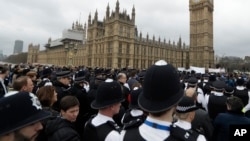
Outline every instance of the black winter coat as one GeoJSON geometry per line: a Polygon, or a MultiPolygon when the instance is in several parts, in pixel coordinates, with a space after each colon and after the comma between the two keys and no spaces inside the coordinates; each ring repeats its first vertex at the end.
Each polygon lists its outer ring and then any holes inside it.
{"type": "Polygon", "coordinates": [[[74,124],[66,120],[61,118],[62,117],[59,117],[53,120],[49,120],[47,123],[47,125],[45,131],[46,136],[47,134],[48,140],[49,141],[80,141],[80,137],[79,135],[74,128],[74,124]]]}

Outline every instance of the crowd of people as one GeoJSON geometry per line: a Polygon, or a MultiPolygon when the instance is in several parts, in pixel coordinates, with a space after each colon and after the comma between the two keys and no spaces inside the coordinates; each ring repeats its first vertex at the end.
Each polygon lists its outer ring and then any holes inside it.
{"type": "Polygon", "coordinates": [[[125,68],[119,69],[91,68],[82,66],[74,67],[61,67],[41,65],[32,66],[32,65],[23,64],[12,66],[5,64],[0,64],[0,113],[1,117],[0,124],[0,141],[115,141],[129,141],[134,140],[139,141],[143,140],[152,141],[229,141],[230,125],[250,124],[250,80],[247,74],[226,73],[222,74],[210,73],[201,74],[194,71],[188,72],[179,72],[170,64],[163,60],[160,60],[145,70],[141,70],[125,68]]]}

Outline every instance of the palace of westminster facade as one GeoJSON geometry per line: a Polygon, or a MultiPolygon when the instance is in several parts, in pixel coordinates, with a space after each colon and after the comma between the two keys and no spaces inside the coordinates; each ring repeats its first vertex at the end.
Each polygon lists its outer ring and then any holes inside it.
{"type": "Polygon", "coordinates": [[[148,33],[144,39],[141,33],[138,33],[135,23],[135,9],[133,6],[131,16],[124,12],[120,13],[119,5],[119,1],[116,2],[115,12],[110,12],[110,8],[108,4],[106,11],[106,15],[102,21],[98,21],[98,15],[97,10],[93,18],[89,15],[88,20],[88,24],[83,25],[77,22],[73,23],[71,29],[64,31],[62,38],[55,40],[49,39],[47,44],[45,46],[45,50],[40,51],[40,46],[36,45],[30,44],[28,48],[28,63],[53,64],[53,65],[62,66],[69,65],[80,66],[114,68],[121,68],[128,67],[140,69],[148,68],[151,65],[156,61],[162,59],[177,67],[189,68],[191,66],[210,68],[214,66],[213,34],[213,0],[190,0],[189,4],[190,16],[190,45],[186,46],[180,38],[177,43],[154,38],[150,39],[148,33]]]}

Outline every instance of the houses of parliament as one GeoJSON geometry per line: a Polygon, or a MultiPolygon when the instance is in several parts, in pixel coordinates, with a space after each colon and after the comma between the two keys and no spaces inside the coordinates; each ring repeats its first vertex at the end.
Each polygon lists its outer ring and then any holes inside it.
{"type": "Polygon", "coordinates": [[[71,65],[76,66],[98,67],[111,68],[120,68],[129,67],[139,69],[149,68],[155,61],[162,59],[177,67],[189,68],[191,66],[210,68],[214,66],[213,34],[213,0],[189,0],[190,22],[190,45],[185,45],[180,38],[176,43],[159,38],[155,38],[154,36],[150,39],[148,34],[144,37],[142,37],[142,32],[138,33],[136,23],[135,25],[136,11],[135,7],[132,8],[131,15],[126,12],[120,12],[120,5],[118,0],[116,3],[115,9],[112,13],[108,4],[106,8],[106,14],[102,21],[98,21],[98,12],[96,11],[94,15],[89,15],[87,24],[82,25],[80,22],[74,22],[71,29],[65,30],[64,29],[62,38],[54,40],[50,38],[45,46],[45,50],[40,51],[40,46],[36,45],[30,44],[28,48],[28,57],[27,62],[30,63],[51,64],[59,66],[71,65]]]}

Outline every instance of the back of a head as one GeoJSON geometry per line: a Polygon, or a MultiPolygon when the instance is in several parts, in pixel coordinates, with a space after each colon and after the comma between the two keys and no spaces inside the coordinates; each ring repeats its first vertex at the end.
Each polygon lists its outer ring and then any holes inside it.
{"type": "Polygon", "coordinates": [[[15,81],[14,79],[13,85],[13,89],[17,91],[20,91],[21,90],[23,86],[27,85],[28,81],[28,79],[31,79],[27,76],[22,76],[18,77],[15,81]]]}
{"type": "Polygon", "coordinates": [[[234,87],[227,85],[225,88],[224,94],[227,96],[232,96],[234,93],[234,87]]]}
{"type": "Polygon", "coordinates": [[[188,80],[188,86],[186,87],[196,87],[198,82],[198,79],[195,77],[190,77],[188,80]]]}
{"type": "Polygon", "coordinates": [[[0,74],[4,74],[8,71],[10,70],[5,66],[0,65],[0,74]]]}
{"type": "Polygon", "coordinates": [[[38,75],[37,74],[35,71],[28,71],[30,72],[26,73],[26,77],[27,76],[31,78],[38,75]]]}
{"type": "Polygon", "coordinates": [[[190,88],[192,87],[188,88],[187,88],[185,92],[185,96],[190,97],[195,101],[197,100],[197,93],[196,88],[190,88]]]}
{"type": "Polygon", "coordinates": [[[138,102],[138,98],[141,92],[142,92],[142,88],[140,87],[134,87],[133,90],[132,89],[130,96],[131,94],[131,101],[129,105],[130,110],[131,109],[135,109],[139,108],[138,102]]]}
{"type": "Polygon", "coordinates": [[[170,109],[178,103],[181,99],[184,93],[182,87],[181,87],[179,78],[178,74],[176,70],[171,64],[167,64],[164,60],[160,60],[150,67],[148,69],[145,75],[145,77],[143,85],[143,91],[141,95],[139,97],[138,103],[141,108],[145,111],[151,113],[158,113],[166,111],[170,109]]]}
{"type": "Polygon", "coordinates": [[[236,83],[238,86],[243,86],[244,84],[245,83],[243,78],[242,77],[238,77],[240,78],[237,78],[236,83]]]}
{"type": "Polygon", "coordinates": [[[120,78],[126,77],[126,74],[121,72],[121,74],[120,72],[117,76],[117,80],[122,79],[120,78]]]}
{"type": "Polygon", "coordinates": [[[176,112],[179,113],[186,113],[194,111],[198,109],[198,108],[192,98],[187,96],[184,96],[178,104],[176,108],[176,112]]]}
{"type": "Polygon", "coordinates": [[[229,109],[227,109],[231,112],[236,113],[242,113],[242,108],[243,110],[244,105],[241,99],[235,96],[230,96],[232,97],[228,97],[226,103],[229,107],[229,109]]]}
{"type": "Polygon", "coordinates": [[[124,97],[123,96],[121,87],[119,83],[118,82],[111,79],[107,79],[99,85],[97,91],[95,100],[91,103],[91,107],[94,109],[102,109],[117,103],[124,101],[124,97]]]}
{"type": "Polygon", "coordinates": [[[42,71],[41,78],[46,78],[51,77],[49,76],[53,73],[52,72],[51,68],[47,67],[45,67],[42,71]]]}
{"type": "Polygon", "coordinates": [[[214,89],[214,91],[221,92],[223,92],[224,91],[226,87],[226,83],[225,82],[220,80],[217,80],[213,82],[212,85],[214,89]]]}
{"type": "Polygon", "coordinates": [[[54,86],[44,86],[40,88],[39,89],[36,93],[37,96],[41,103],[43,107],[50,107],[53,103],[52,104],[53,100],[54,94],[55,89],[54,86]]]}
{"type": "Polygon", "coordinates": [[[130,73],[130,77],[134,77],[136,75],[137,71],[138,70],[132,70],[130,73]]]}

